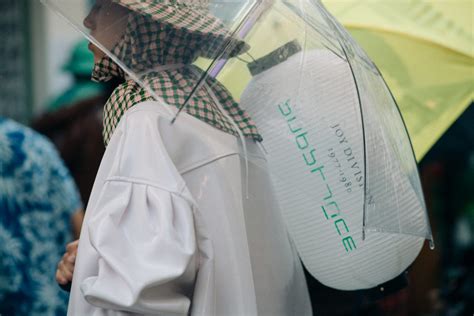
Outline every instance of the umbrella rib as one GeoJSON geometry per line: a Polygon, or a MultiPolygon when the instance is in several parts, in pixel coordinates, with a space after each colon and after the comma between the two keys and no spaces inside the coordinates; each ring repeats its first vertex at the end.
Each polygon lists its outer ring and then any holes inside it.
{"type": "MultiPolygon", "coordinates": [[[[356,76],[354,72],[353,66],[346,50],[346,49],[339,38],[336,38],[340,46],[342,51],[346,58],[347,63],[351,72],[356,90],[361,118],[362,137],[364,157],[364,192],[363,207],[362,230],[362,240],[366,240],[367,210],[367,198],[368,194],[367,185],[367,155],[366,140],[364,122],[364,118],[362,105],[359,87],[357,83],[356,76]]],[[[334,31],[339,32],[341,31],[338,28],[337,22],[332,21],[331,17],[327,13],[323,11],[325,20],[334,31]]]]}
{"type": "Polygon", "coordinates": [[[228,38],[227,42],[226,42],[224,47],[221,52],[211,63],[203,73],[199,79],[197,84],[193,88],[190,94],[186,97],[185,101],[179,108],[174,118],[172,119],[171,124],[175,122],[177,118],[189,101],[194,95],[198,89],[200,89],[203,84],[205,79],[211,68],[215,65],[216,61],[220,60],[223,55],[229,47],[234,36],[241,28],[248,19],[250,15],[254,12],[254,10],[258,5],[259,2],[256,2],[251,9],[247,12],[242,20],[228,38]]]}

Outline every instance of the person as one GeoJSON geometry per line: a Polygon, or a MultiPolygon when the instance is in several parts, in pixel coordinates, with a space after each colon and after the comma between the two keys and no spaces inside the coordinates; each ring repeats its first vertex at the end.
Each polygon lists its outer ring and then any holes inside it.
{"type": "Polygon", "coordinates": [[[71,74],[73,78],[73,82],[72,85],[60,94],[50,101],[46,108],[46,113],[51,113],[77,103],[81,101],[93,98],[104,93],[105,87],[103,84],[94,82],[90,80],[90,75],[93,68],[93,56],[88,47],[88,40],[81,40],[75,44],[68,60],[62,68],[64,72],[71,74]]]}
{"type": "Polygon", "coordinates": [[[95,83],[90,78],[94,65],[94,56],[88,48],[88,41],[84,39],[79,41],[74,47],[68,62],[62,68],[74,76],[74,84],[54,99],[47,107],[45,112],[34,118],[30,125],[34,129],[49,138],[57,148],[63,160],[74,179],[79,190],[83,204],[87,205],[97,171],[105,149],[102,136],[102,117],[103,107],[108,97],[119,82],[95,83]]]}
{"type": "Polygon", "coordinates": [[[105,149],[102,136],[102,110],[108,96],[103,93],[93,97],[85,99],[73,104],[68,105],[53,112],[49,112],[35,118],[31,123],[31,127],[38,132],[48,137],[56,147],[61,157],[74,179],[79,190],[83,204],[87,205],[97,171],[105,149]]]}
{"type": "Polygon", "coordinates": [[[9,119],[0,117],[0,315],[64,315],[66,311],[68,295],[50,280],[54,277],[55,267],[60,258],[65,243],[71,241],[73,226],[80,226],[81,204],[78,191],[71,177],[51,143],[45,138],[32,130],[9,119]]]}
{"type": "Polygon", "coordinates": [[[85,216],[78,247],[70,246],[57,272],[69,277],[59,280],[63,283],[72,278],[68,315],[302,315],[311,315],[312,311],[302,266],[287,233],[271,187],[265,159],[257,144],[262,139],[252,120],[218,81],[209,77],[202,83],[202,71],[192,64],[198,57],[216,57],[215,47],[228,47],[226,59],[235,56],[246,49],[246,44],[230,35],[219,20],[207,11],[205,1],[189,1],[175,5],[162,1],[98,0],[83,23],[97,45],[90,45],[95,57],[94,79],[104,81],[119,77],[125,81],[114,90],[104,108],[104,139],[107,147],[98,172],[85,216]],[[173,123],[169,112],[175,113],[184,106],[184,110],[173,123]],[[69,258],[76,258],[74,263],[64,264],[69,258]]]}

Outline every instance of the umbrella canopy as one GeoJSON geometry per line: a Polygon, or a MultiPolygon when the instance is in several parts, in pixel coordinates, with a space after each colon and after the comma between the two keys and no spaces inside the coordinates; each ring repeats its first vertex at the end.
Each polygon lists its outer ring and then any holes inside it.
{"type": "Polygon", "coordinates": [[[392,91],[399,105],[413,143],[417,159],[420,160],[440,137],[463,112],[474,98],[474,33],[473,24],[474,6],[472,2],[463,0],[441,1],[428,0],[420,1],[349,1],[324,0],[323,2],[328,9],[349,31],[377,65],[392,91]]]}
{"type": "MultiPolygon", "coordinates": [[[[289,232],[303,261],[310,272],[326,285],[347,290],[370,288],[396,277],[407,268],[416,257],[425,239],[432,239],[412,148],[395,101],[376,67],[358,45],[319,2],[307,0],[289,1],[176,1],[172,0],[98,1],[86,19],[70,7],[78,0],[42,0],[45,4],[65,17],[102,51],[104,56],[96,61],[95,78],[122,77],[126,82],[113,93],[106,108],[106,126],[109,135],[124,111],[138,102],[154,99],[157,105],[168,109],[170,122],[177,121],[182,110],[224,132],[261,143],[264,147],[274,189],[289,232]]],[[[244,145],[243,154],[247,163],[263,164],[246,154],[244,145]]],[[[247,198],[265,198],[253,196],[250,191],[247,198]]]]}

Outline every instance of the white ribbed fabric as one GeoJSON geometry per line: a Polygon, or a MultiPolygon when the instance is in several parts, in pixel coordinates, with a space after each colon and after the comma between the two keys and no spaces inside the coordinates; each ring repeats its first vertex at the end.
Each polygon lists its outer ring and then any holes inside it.
{"type": "MultiPolygon", "coordinates": [[[[391,122],[381,122],[375,115],[380,105],[371,103],[369,98],[364,105],[371,111],[370,119],[362,115],[358,94],[349,64],[344,60],[327,50],[315,50],[298,53],[282,63],[254,77],[241,97],[241,105],[255,121],[263,138],[263,144],[268,152],[267,158],[275,190],[292,238],[305,265],[314,277],[326,285],[343,290],[354,290],[374,287],[399,275],[413,262],[420,250],[429,227],[426,220],[423,202],[410,182],[412,174],[401,166],[399,157],[394,151],[397,147],[387,135],[391,122]],[[365,174],[366,162],[371,166],[367,200],[371,216],[366,239],[362,241],[365,174]],[[368,147],[364,150],[364,140],[368,147]]],[[[383,89],[379,84],[371,89],[383,89]]],[[[413,178],[418,181],[416,171],[413,178]]]]}

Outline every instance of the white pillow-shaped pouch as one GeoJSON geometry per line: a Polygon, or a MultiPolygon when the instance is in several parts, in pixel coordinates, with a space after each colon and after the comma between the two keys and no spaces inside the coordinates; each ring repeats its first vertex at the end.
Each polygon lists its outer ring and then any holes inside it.
{"type": "MultiPolygon", "coordinates": [[[[362,129],[364,118],[361,114],[358,92],[348,63],[325,49],[295,54],[284,62],[255,76],[248,85],[241,98],[241,106],[246,109],[255,121],[262,135],[275,192],[291,237],[305,266],[314,277],[327,286],[342,290],[354,290],[371,288],[388,281],[402,273],[416,258],[424,242],[424,237],[394,231],[390,232],[376,229],[367,232],[363,241],[363,218],[366,163],[371,163],[373,195],[370,199],[371,209],[397,221],[396,225],[401,221],[426,221],[424,205],[410,183],[410,179],[393,152],[393,146],[381,135],[376,135],[380,141],[369,143],[378,154],[372,157],[365,157],[364,142],[371,131],[362,129]],[[399,218],[408,214],[410,218],[399,218]],[[397,191],[394,197],[393,187],[397,191]]],[[[365,104],[369,108],[377,105],[365,104]]]]}

